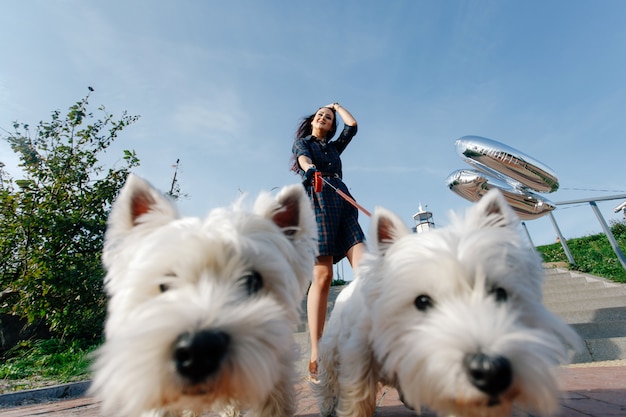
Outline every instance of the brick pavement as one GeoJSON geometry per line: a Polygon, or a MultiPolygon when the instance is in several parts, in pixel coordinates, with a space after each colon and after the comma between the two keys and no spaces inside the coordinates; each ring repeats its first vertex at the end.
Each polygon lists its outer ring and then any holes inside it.
{"type": "MultiPolygon", "coordinates": [[[[563,369],[561,387],[563,391],[562,410],[558,417],[609,417],[626,416],[626,361],[615,361],[571,366],[563,369]]],[[[0,409],[0,417],[100,417],[98,403],[88,396],[74,399],[43,404],[0,409]]],[[[400,401],[396,391],[387,387],[381,387],[378,397],[378,406],[374,417],[415,417],[416,413],[404,407],[400,401]]],[[[317,406],[312,397],[307,383],[303,381],[297,387],[299,393],[297,417],[318,417],[317,406]]],[[[421,417],[435,417],[435,414],[428,410],[422,410],[421,417]]],[[[206,417],[212,417],[216,414],[205,413],[206,417]]],[[[516,417],[525,415],[517,412],[516,417]]]]}

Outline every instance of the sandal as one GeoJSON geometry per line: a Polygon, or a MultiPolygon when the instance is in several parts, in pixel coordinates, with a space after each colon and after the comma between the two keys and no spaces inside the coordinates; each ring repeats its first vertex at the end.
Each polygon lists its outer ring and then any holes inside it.
{"type": "Polygon", "coordinates": [[[309,380],[313,382],[317,382],[318,372],[318,364],[317,360],[313,360],[315,361],[310,361],[309,366],[309,380]]]}

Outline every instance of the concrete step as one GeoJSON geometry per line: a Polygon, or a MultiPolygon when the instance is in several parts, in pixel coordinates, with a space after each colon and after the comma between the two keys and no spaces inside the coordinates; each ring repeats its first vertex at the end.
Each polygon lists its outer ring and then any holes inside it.
{"type": "Polygon", "coordinates": [[[601,308],[594,310],[574,310],[561,312],[557,314],[562,320],[571,325],[581,323],[601,323],[615,321],[626,320],[626,308],[622,307],[609,307],[605,308],[601,308]]]}
{"type": "Polygon", "coordinates": [[[576,354],[571,362],[576,363],[595,362],[622,359],[626,359],[626,285],[612,282],[603,278],[560,269],[546,269],[546,279],[543,287],[544,303],[548,309],[572,326],[583,339],[587,350],[576,354]]]}
{"type": "Polygon", "coordinates": [[[626,291],[619,287],[605,287],[597,288],[584,286],[581,288],[568,288],[561,292],[557,291],[546,294],[544,292],[544,304],[548,304],[564,302],[570,302],[587,301],[593,299],[602,300],[600,299],[620,297],[626,300],[626,291]]]}
{"type": "Polygon", "coordinates": [[[612,288],[605,283],[600,281],[588,281],[590,282],[574,285],[544,285],[542,289],[543,291],[544,298],[549,296],[553,294],[557,294],[571,292],[581,292],[581,286],[586,288],[588,290],[597,289],[612,288]]]}
{"type": "Polygon", "coordinates": [[[549,310],[558,315],[575,311],[594,310],[605,308],[612,308],[619,307],[626,308],[626,297],[622,296],[612,296],[610,297],[605,297],[597,299],[590,299],[583,301],[574,302],[570,301],[562,301],[556,302],[544,301],[544,304],[549,310]]]}
{"type": "MultiPolygon", "coordinates": [[[[590,339],[586,339],[585,342],[592,362],[599,362],[626,358],[626,337],[611,337],[613,338],[590,339]]],[[[582,362],[573,362],[577,364],[582,362]]],[[[587,363],[591,361],[583,361],[587,363]]]]}
{"type": "MultiPolygon", "coordinates": [[[[581,276],[571,276],[569,277],[563,277],[556,279],[551,279],[545,280],[542,287],[543,291],[550,291],[555,289],[571,287],[578,288],[576,287],[584,286],[590,282],[590,280],[585,277],[581,276]]],[[[591,281],[593,282],[602,282],[600,281],[591,281]]]]}
{"type": "Polygon", "coordinates": [[[611,321],[591,322],[570,324],[583,339],[596,339],[618,337],[626,337],[626,320],[613,320],[611,321]]]}
{"type": "Polygon", "coordinates": [[[569,283],[574,284],[580,284],[601,283],[607,287],[620,287],[626,289],[626,284],[613,282],[613,281],[600,277],[595,276],[574,271],[566,271],[554,272],[550,273],[547,269],[544,282],[544,291],[552,288],[556,284],[559,286],[569,283]]]}

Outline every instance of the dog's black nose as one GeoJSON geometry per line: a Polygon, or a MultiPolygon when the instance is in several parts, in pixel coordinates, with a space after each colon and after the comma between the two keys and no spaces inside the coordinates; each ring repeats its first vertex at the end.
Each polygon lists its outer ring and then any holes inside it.
{"type": "Polygon", "coordinates": [[[503,392],[510,387],[513,377],[511,364],[509,360],[502,356],[489,356],[483,353],[474,353],[472,354],[467,354],[464,359],[464,365],[472,384],[481,391],[494,397],[503,392]]]}
{"type": "Polygon", "coordinates": [[[187,333],[180,335],[174,348],[173,357],[178,373],[192,382],[196,383],[201,381],[216,371],[219,367],[221,362],[225,356],[230,342],[230,337],[226,332],[211,330],[206,330],[196,333],[187,333]]]}

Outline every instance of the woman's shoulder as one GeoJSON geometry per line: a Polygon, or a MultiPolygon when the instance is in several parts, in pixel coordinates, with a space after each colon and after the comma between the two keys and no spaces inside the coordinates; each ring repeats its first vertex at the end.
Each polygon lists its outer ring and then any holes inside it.
{"type": "Polygon", "coordinates": [[[308,137],[300,137],[295,138],[292,147],[293,152],[296,153],[307,153],[311,151],[311,140],[310,136],[306,136],[308,137]]]}

